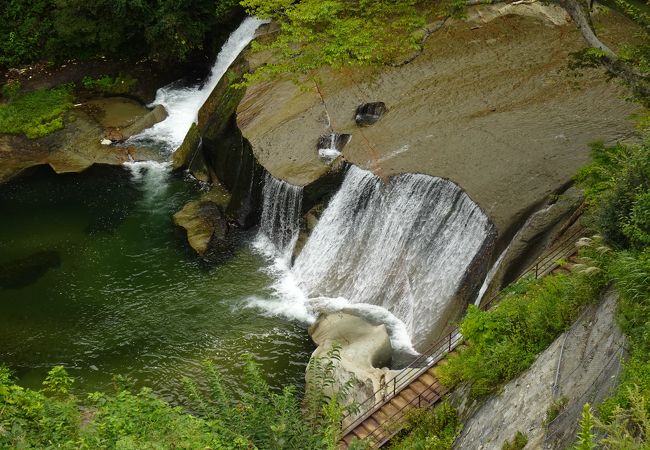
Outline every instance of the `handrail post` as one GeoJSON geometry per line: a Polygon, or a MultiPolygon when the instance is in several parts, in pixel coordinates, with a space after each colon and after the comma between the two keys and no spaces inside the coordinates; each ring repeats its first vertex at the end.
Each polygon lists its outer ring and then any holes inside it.
{"type": "Polygon", "coordinates": [[[396,377],[394,377],[393,380],[393,397],[396,396],[396,377]]]}
{"type": "Polygon", "coordinates": [[[448,352],[450,353],[452,349],[451,346],[452,348],[452,336],[453,332],[450,332],[449,335],[449,339],[448,352]]]}
{"type": "Polygon", "coordinates": [[[537,262],[535,266],[535,279],[538,279],[538,272],[539,262],[537,262]]]}

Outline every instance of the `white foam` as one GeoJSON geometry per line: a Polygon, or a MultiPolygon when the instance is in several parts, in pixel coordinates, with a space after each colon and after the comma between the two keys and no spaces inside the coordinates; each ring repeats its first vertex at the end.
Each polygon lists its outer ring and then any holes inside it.
{"type": "Polygon", "coordinates": [[[201,85],[186,87],[176,82],[161,88],[157,91],[155,100],[148,106],[163,105],[169,114],[167,118],[128,140],[127,143],[155,142],[171,153],[175,151],[182,143],[192,123],[196,122],[198,111],[235,59],[252,40],[257,29],[265,21],[252,17],[247,17],[242,23],[230,36],[218,55],[215,63],[207,80],[201,85]]]}
{"type": "MultiPolygon", "coordinates": [[[[282,248],[287,239],[276,233],[268,232],[268,225],[263,225],[254,247],[268,258],[271,265],[266,269],[275,281],[270,298],[251,298],[246,305],[264,310],[265,314],[280,315],[306,323],[312,323],[319,313],[339,311],[357,315],[375,324],[384,323],[387,328],[395,351],[414,353],[412,342],[424,345],[434,323],[444,312],[445,308],[454,298],[467,268],[491,231],[489,220],[461,189],[447,180],[421,175],[403,175],[393,178],[388,186],[369,172],[352,167],[346,176],[343,185],[330,202],[292,268],[290,258],[295,240],[291,239],[290,249],[282,248]]],[[[278,223],[293,224],[282,229],[299,230],[296,202],[286,200],[289,192],[288,187],[268,189],[265,185],[264,215],[278,223]]]]}

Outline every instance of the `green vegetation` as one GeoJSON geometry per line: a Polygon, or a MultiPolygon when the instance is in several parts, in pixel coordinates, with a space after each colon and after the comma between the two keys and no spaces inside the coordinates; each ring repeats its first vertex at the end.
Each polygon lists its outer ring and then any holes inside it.
{"type": "Polygon", "coordinates": [[[137,80],[127,75],[121,74],[114,78],[108,75],[106,75],[96,78],[84,77],[81,83],[84,88],[96,92],[108,94],[125,94],[131,92],[137,84],[137,80]]]}
{"type": "MultiPolygon", "coordinates": [[[[133,394],[127,379],[117,377],[115,381],[115,394],[91,393],[83,403],[71,393],[72,380],[61,366],[53,368],[44,382],[42,391],[25,389],[15,384],[6,368],[0,368],[0,448],[118,448],[122,449],[163,448],[202,448],[335,449],[339,438],[341,413],[340,395],[325,396],[320,389],[308,395],[306,421],[303,417],[300,402],[293,387],[287,387],[281,393],[272,392],[251,357],[245,357],[245,376],[240,387],[243,391],[239,397],[222,382],[219,372],[210,362],[205,364],[208,389],[204,392],[187,379],[188,407],[195,414],[190,414],[179,407],[172,407],[158,398],[147,387],[133,394]]],[[[324,360],[310,365],[309,370],[314,379],[331,380],[333,364],[327,362],[327,358],[338,358],[338,349],[334,348],[324,360]]]]}
{"type": "Polygon", "coordinates": [[[511,441],[506,441],[502,446],[502,450],[520,450],[524,448],[528,442],[528,438],[525,434],[520,431],[517,432],[511,441]]]}
{"type": "Polygon", "coordinates": [[[456,410],[447,402],[443,402],[433,409],[414,409],[408,412],[408,423],[404,430],[395,438],[391,442],[390,448],[396,450],[448,450],[452,448],[454,441],[462,429],[462,425],[458,419],[456,410]]]}
{"type": "Polygon", "coordinates": [[[454,386],[465,381],[471,382],[471,391],[474,396],[481,396],[494,392],[497,388],[522,372],[530,366],[539,352],[543,350],[576,319],[582,307],[595,299],[605,280],[599,272],[586,271],[582,273],[552,275],[536,280],[525,278],[511,286],[497,306],[487,311],[482,311],[472,305],[459,327],[469,346],[448,359],[448,364],[441,367],[441,379],[447,386],[454,386]]]}
{"type": "Polygon", "coordinates": [[[576,178],[585,190],[586,200],[590,209],[588,224],[600,232],[608,243],[619,249],[641,250],[650,244],[650,201],[648,195],[650,187],[650,141],[640,145],[628,145],[618,144],[610,148],[601,143],[597,143],[592,146],[593,163],[580,170],[576,178]]]}
{"type": "Polygon", "coordinates": [[[248,12],[259,17],[272,19],[280,26],[280,32],[274,41],[262,44],[256,42],[253,48],[272,52],[275,58],[273,63],[262,67],[253,75],[248,75],[248,80],[267,78],[283,74],[304,74],[324,66],[340,67],[391,63],[420,48],[425,31],[426,17],[434,13],[443,14],[458,14],[464,10],[465,2],[461,0],[437,2],[422,0],[384,0],[371,2],[360,0],[351,1],[341,0],[305,0],[298,2],[287,0],[242,0],[242,4],[248,12]]]}
{"type": "Polygon", "coordinates": [[[582,449],[601,448],[647,448],[650,443],[650,340],[650,249],[648,237],[650,230],[650,182],[650,141],[637,145],[618,145],[610,148],[598,143],[593,149],[593,162],[579,173],[578,179],[585,189],[586,197],[589,205],[588,218],[605,238],[605,242],[615,247],[615,251],[605,251],[599,267],[615,285],[620,295],[618,314],[619,324],[629,339],[629,357],[624,366],[621,382],[614,395],[599,406],[599,417],[595,416],[590,406],[585,404],[576,448],[582,449]]]}
{"type": "MultiPolygon", "coordinates": [[[[71,86],[62,86],[57,88],[48,90],[39,90],[25,94],[18,94],[16,90],[10,88],[10,100],[6,103],[0,103],[0,133],[17,134],[24,134],[30,138],[36,138],[44,136],[63,127],[63,113],[72,106],[71,86]]],[[[3,95],[7,94],[4,88],[3,95]]]]}
{"type": "Polygon", "coordinates": [[[76,59],[93,58],[98,56],[139,58],[147,56],[173,62],[185,59],[191,52],[212,47],[215,41],[224,31],[224,23],[230,20],[232,13],[240,9],[237,0],[194,0],[181,2],[169,0],[154,1],[150,0],[89,1],[79,0],[8,0],[0,10],[0,68],[14,67],[43,60],[60,61],[72,58],[76,59]]]}
{"type": "Polygon", "coordinates": [[[544,422],[547,425],[554,421],[566,407],[568,403],[568,397],[563,396],[553,401],[546,413],[546,416],[544,422]]]}

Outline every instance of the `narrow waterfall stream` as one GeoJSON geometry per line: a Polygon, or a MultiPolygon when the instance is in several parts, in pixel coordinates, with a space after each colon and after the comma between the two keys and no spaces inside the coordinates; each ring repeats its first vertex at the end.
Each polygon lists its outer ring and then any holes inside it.
{"type": "MultiPolygon", "coordinates": [[[[275,287],[278,299],[269,301],[255,300],[250,303],[273,313],[290,314],[297,318],[314,318],[319,311],[345,310],[365,316],[373,322],[385,322],[391,333],[394,347],[404,350],[425,344],[432,328],[436,326],[448,304],[453,301],[468,268],[487,239],[492,239],[493,226],[487,217],[458,186],[447,180],[424,175],[406,174],[392,178],[388,185],[371,173],[353,166],[349,170],[338,193],[333,197],[294,265],[283,272],[279,270],[275,287]]],[[[285,202],[278,199],[285,190],[265,190],[265,194],[275,194],[275,200],[266,197],[264,205],[276,205],[270,215],[283,214],[276,206],[285,202]]],[[[293,220],[292,216],[274,221],[293,220]]]]}
{"type": "Polygon", "coordinates": [[[281,256],[289,261],[299,235],[302,200],[302,188],[291,185],[275,178],[267,173],[263,190],[264,201],[260,226],[261,233],[259,239],[268,240],[267,245],[271,245],[271,252],[278,252],[281,256]]]}
{"type": "Polygon", "coordinates": [[[256,31],[265,21],[252,17],[247,17],[231,35],[218,54],[216,61],[207,80],[201,84],[187,87],[180,82],[175,82],[161,88],[157,91],[155,100],[148,106],[163,105],[168,113],[168,118],[128,140],[127,144],[152,144],[161,146],[167,152],[173,152],[180,146],[192,123],[197,120],[198,111],[233,62],[237,57],[252,40],[256,31]]]}

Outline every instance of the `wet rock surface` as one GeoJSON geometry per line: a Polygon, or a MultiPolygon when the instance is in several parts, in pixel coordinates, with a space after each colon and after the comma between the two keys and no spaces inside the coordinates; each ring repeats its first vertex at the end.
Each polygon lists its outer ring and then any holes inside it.
{"type": "MultiPolygon", "coordinates": [[[[335,365],[334,374],[335,379],[334,384],[330,387],[331,391],[337,391],[351,379],[353,384],[349,392],[348,402],[362,403],[375,392],[381,388],[383,381],[392,374],[389,369],[392,349],[385,325],[372,325],[361,318],[350,314],[342,313],[323,314],[309,329],[310,335],[318,347],[312,354],[312,358],[323,358],[334,345],[340,345],[340,360],[332,360],[335,365]]],[[[309,379],[308,371],[306,381],[308,390],[314,380],[309,379]]],[[[349,420],[343,424],[348,425],[349,420]]]]}
{"type": "Polygon", "coordinates": [[[229,230],[229,226],[222,208],[216,203],[212,201],[199,200],[187,203],[181,211],[177,212],[174,216],[174,223],[186,230],[189,244],[199,255],[205,255],[209,252],[221,252],[228,249],[229,245],[226,238],[229,230]]]}
{"type": "MultiPolygon", "coordinates": [[[[328,165],[321,161],[311,145],[332,126],[337,132],[350,134],[353,138],[343,151],[344,158],[383,177],[405,172],[425,173],[450,179],[459,184],[490,216],[501,234],[522,221],[531,208],[567,182],[578,168],[589,160],[589,143],[599,139],[610,142],[632,136],[634,132],[629,116],[637,107],[625,101],[625,88],[609,81],[601,69],[586,69],[578,75],[567,68],[570,54],[585,47],[585,41],[561,8],[551,5],[519,4],[469,7],[467,21],[451,20],[429,38],[421,55],[405,66],[386,69],[372,78],[362,70],[346,75],[323,69],[319,86],[326,104],[308,81],[298,87],[288,80],[258,83],[250,87],[237,109],[237,122],[260,164],[276,177],[295,185],[306,186],[328,172],[328,165]],[[379,98],[390,106],[390,112],[372,127],[357,127],[353,112],[359,104],[379,98]]],[[[602,37],[633,30],[627,19],[611,11],[602,25],[602,37]]]]}
{"type": "Polygon", "coordinates": [[[68,111],[64,116],[65,128],[42,138],[33,140],[22,136],[0,135],[0,183],[8,180],[29,168],[41,165],[48,165],[58,173],[80,172],[95,164],[119,165],[130,160],[160,160],[160,156],[157,152],[143,148],[123,147],[102,144],[108,134],[118,132],[116,125],[135,123],[139,120],[148,116],[147,109],[130,100],[114,99],[110,101],[103,99],[91,104],[83,104],[68,111]]]}

